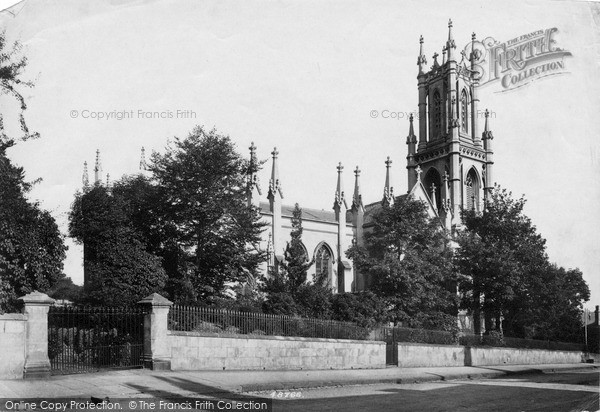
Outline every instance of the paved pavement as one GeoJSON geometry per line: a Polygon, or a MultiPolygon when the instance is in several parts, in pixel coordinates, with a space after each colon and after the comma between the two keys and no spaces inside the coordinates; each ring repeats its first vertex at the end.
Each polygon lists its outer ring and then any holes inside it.
{"type": "Polygon", "coordinates": [[[355,385],[386,383],[398,384],[463,379],[476,379],[500,377],[522,374],[593,370],[600,371],[598,364],[575,364],[528,365],[518,366],[466,367],[418,368],[405,368],[389,367],[385,369],[302,371],[170,371],[130,370],[58,376],[43,380],[0,380],[0,397],[27,398],[35,397],[44,398],[74,397],[149,398],[171,398],[209,396],[214,397],[246,392],[355,385]]]}

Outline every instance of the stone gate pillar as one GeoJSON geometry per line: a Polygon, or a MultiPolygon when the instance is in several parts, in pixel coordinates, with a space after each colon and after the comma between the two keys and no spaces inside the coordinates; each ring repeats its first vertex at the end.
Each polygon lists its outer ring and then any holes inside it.
{"type": "Polygon", "coordinates": [[[48,316],[49,308],[55,301],[47,295],[38,291],[34,291],[20,298],[24,303],[23,313],[27,316],[26,327],[25,358],[23,379],[35,379],[46,378],[50,376],[50,361],[48,355],[48,316]]]}
{"type": "Polygon", "coordinates": [[[167,340],[168,324],[168,312],[173,303],[156,292],[137,303],[148,307],[148,312],[144,318],[144,330],[143,357],[144,367],[154,370],[171,370],[171,354],[170,347],[167,340]]]}

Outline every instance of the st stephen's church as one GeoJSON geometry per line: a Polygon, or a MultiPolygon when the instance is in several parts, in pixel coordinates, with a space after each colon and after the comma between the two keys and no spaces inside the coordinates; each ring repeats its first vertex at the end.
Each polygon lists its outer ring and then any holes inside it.
{"type": "MultiPolygon", "coordinates": [[[[355,268],[344,252],[354,243],[363,244],[365,234],[373,224],[372,215],[385,204],[390,205],[399,197],[410,196],[426,203],[430,218],[439,219],[441,227],[449,231],[460,230],[460,209],[481,209],[485,198],[494,186],[492,136],[488,123],[489,117],[488,111],[482,112],[479,107],[477,74],[473,69],[477,51],[473,46],[469,54],[457,52],[450,21],[447,41],[442,50],[441,63],[437,52],[433,56],[433,63],[428,69],[421,36],[418,60],[418,112],[410,115],[406,142],[408,149],[406,163],[409,192],[396,196],[390,183],[391,158],[385,161],[386,175],[381,198],[366,203],[361,194],[360,171],[358,165],[354,170],[354,186],[351,197],[346,194],[343,178],[344,168],[340,162],[337,168],[337,185],[332,194],[332,205],[319,208],[302,207],[302,240],[308,260],[315,259],[308,274],[310,280],[317,273],[327,273],[329,283],[334,291],[339,293],[365,290],[367,280],[355,268]],[[480,119],[484,123],[481,131],[480,119]]],[[[278,168],[278,152],[276,148],[272,151],[271,174],[267,189],[261,188],[256,171],[249,175],[247,190],[248,202],[259,209],[262,220],[267,224],[260,247],[267,251],[268,259],[263,268],[276,267],[284,259],[283,255],[292,230],[292,220],[295,201],[284,202],[285,176],[280,176],[278,168]]],[[[257,149],[253,143],[250,147],[250,161],[257,165],[257,149]]],[[[98,152],[94,171],[97,182],[100,178],[101,167],[98,152]]],[[[143,150],[140,170],[146,169],[143,150]]],[[[84,173],[84,185],[87,178],[87,169],[84,173]]],[[[473,33],[471,46],[476,42],[473,33]]]]}
{"type": "MultiPolygon", "coordinates": [[[[462,208],[479,210],[483,205],[484,198],[494,186],[492,136],[488,123],[489,113],[480,111],[477,93],[477,77],[472,65],[477,56],[457,53],[450,20],[448,39],[442,51],[441,64],[438,53],[433,54],[433,65],[427,70],[427,60],[423,52],[423,38],[420,39],[420,50],[418,58],[418,113],[411,115],[407,138],[408,152],[406,163],[409,192],[400,196],[409,196],[425,202],[430,217],[438,220],[446,230],[453,231],[460,228],[460,212],[462,208]],[[418,122],[418,134],[415,133],[414,116],[418,122]],[[483,132],[480,131],[479,119],[484,121],[483,132]]],[[[328,210],[302,207],[303,242],[308,258],[315,261],[309,272],[309,276],[326,271],[331,287],[338,293],[365,290],[365,280],[344,253],[355,242],[360,245],[364,242],[364,235],[372,225],[372,215],[385,204],[392,204],[397,198],[390,184],[390,157],[385,161],[386,175],[382,197],[367,203],[362,199],[359,166],[354,171],[354,188],[351,197],[346,195],[343,179],[344,168],[341,163],[337,166],[337,185],[332,197],[332,207],[328,210]]],[[[285,180],[278,172],[278,152],[276,148],[272,152],[272,169],[267,191],[261,191],[256,174],[249,176],[248,201],[259,208],[262,217],[269,225],[264,234],[262,247],[268,251],[270,266],[276,266],[282,259],[292,228],[292,214],[295,203],[284,203],[283,188],[285,180]]],[[[256,162],[256,148],[253,144],[250,148],[251,161],[256,162]]],[[[472,44],[476,40],[473,33],[472,44]]]]}

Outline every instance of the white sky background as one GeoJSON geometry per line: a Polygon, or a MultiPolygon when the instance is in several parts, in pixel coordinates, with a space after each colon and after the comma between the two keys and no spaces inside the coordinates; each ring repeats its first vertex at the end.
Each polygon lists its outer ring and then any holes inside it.
{"type": "MultiPolygon", "coordinates": [[[[20,39],[30,63],[25,77],[36,81],[36,88],[24,92],[30,106],[26,114],[30,127],[41,133],[42,139],[20,143],[8,152],[12,160],[26,169],[28,179],[44,178],[30,195],[56,216],[65,235],[67,214],[75,192],[81,186],[82,164],[87,159],[92,179],[95,150],[100,148],[104,172],[114,178],[137,171],[140,149],[163,151],[169,137],[186,135],[198,123],[230,135],[245,155],[252,140],[257,145],[259,158],[268,159],[274,145],[280,150],[280,171],[286,203],[327,210],[332,207],[338,160],[345,165],[344,177],[347,198],[352,194],[354,166],[360,165],[364,201],[375,202],[382,197],[386,155],[393,159],[392,177],[396,195],[407,191],[406,165],[408,120],[371,119],[370,110],[408,112],[417,110],[417,59],[419,35],[423,33],[428,64],[446,42],[448,17],[454,19],[454,37],[460,50],[475,31],[479,39],[490,36],[502,42],[540,29],[557,27],[556,44],[574,54],[565,60],[568,74],[546,78],[505,94],[497,83],[480,89],[480,108],[494,110],[497,118],[490,120],[495,139],[495,180],[518,196],[525,193],[528,202],[525,211],[546,239],[550,259],[567,268],[580,267],[592,291],[591,307],[600,301],[599,183],[600,161],[600,82],[598,78],[600,56],[599,3],[568,1],[489,2],[301,1],[202,1],[100,0],[90,1],[26,0],[15,7],[16,16],[4,12],[0,18],[10,40],[20,39]],[[101,120],[71,118],[70,111],[97,111],[130,110],[161,111],[193,110],[197,118],[101,120]]],[[[64,272],[77,283],[82,283],[81,248],[71,243],[64,272]]],[[[261,173],[262,190],[266,194],[270,162],[261,173]]],[[[0,95],[3,113],[14,101],[0,95]]],[[[5,115],[6,126],[16,128],[12,121],[5,115]]]]}

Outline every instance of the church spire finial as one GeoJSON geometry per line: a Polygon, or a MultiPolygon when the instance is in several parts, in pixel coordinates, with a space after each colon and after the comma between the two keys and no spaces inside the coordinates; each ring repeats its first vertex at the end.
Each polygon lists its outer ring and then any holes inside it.
{"type": "Polygon", "coordinates": [[[417,140],[416,136],[414,132],[413,119],[413,115],[414,114],[410,113],[409,118],[409,132],[408,134],[406,143],[409,144],[413,143],[416,144],[417,140]]]}
{"type": "Polygon", "coordinates": [[[388,155],[386,162],[385,160],[386,168],[386,176],[384,190],[383,203],[389,205],[393,204],[393,187],[391,187],[390,170],[392,162],[392,161],[388,155]]]}
{"type": "Polygon", "coordinates": [[[471,38],[471,52],[469,56],[470,63],[471,65],[470,70],[471,68],[471,76],[474,80],[478,80],[475,69],[475,63],[481,56],[481,51],[475,48],[476,36],[475,32],[473,32],[471,38]]]}
{"type": "Polygon", "coordinates": [[[353,209],[357,209],[362,206],[362,197],[360,185],[360,179],[359,179],[361,171],[357,165],[354,171],[355,177],[355,181],[352,206],[353,209]]]}
{"type": "Polygon", "coordinates": [[[140,159],[139,170],[142,171],[147,171],[148,169],[148,168],[145,156],[145,149],[142,145],[141,150],[140,159]]]}
{"type": "Polygon", "coordinates": [[[252,141],[249,148],[250,152],[250,159],[247,176],[248,174],[247,188],[250,196],[252,196],[252,191],[256,188],[258,195],[262,195],[257,174],[258,170],[258,162],[256,152],[257,147],[254,144],[252,141]]]}
{"type": "Polygon", "coordinates": [[[112,183],[110,179],[110,175],[111,174],[107,173],[106,178],[106,191],[109,196],[112,195],[112,183]]]}
{"type": "Polygon", "coordinates": [[[98,148],[96,151],[96,157],[94,171],[94,179],[95,183],[100,184],[101,182],[102,176],[101,178],[102,172],[102,168],[100,160],[100,152],[98,148]]]}
{"type": "Polygon", "coordinates": [[[89,186],[88,164],[86,160],[84,163],[82,179],[83,189],[86,190],[89,186]]]}
{"type": "Polygon", "coordinates": [[[432,69],[435,69],[439,67],[440,66],[437,60],[437,59],[439,56],[440,55],[436,52],[435,52],[432,57],[433,57],[433,64],[432,69]]]}
{"type": "Polygon", "coordinates": [[[344,168],[341,162],[339,162],[337,167],[336,167],[338,172],[337,187],[337,192],[339,193],[343,193],[342,182],[342,172],[344,168]]]}
{"type": "Polygon", "coordinates": [[[419,42],[420,44],[420,48],[419,55],[417,60],[417,64],[419,67],[419,74],[424,74],[423,67],[427,64],[427,60],[425,56],[423,51],[423,47],[424,39],[422,35],[421,34],[419,42]]]}
{"type": "Polygon", "coordinates": [[[278,158],[279,152],[275,146],[273,152],[271,152],[273,161],[272,168],[271,178],[269,182],[269,192],[268,196],[274,196],[277,191],[282,199],[283,197],[281,183],[279,178],[278,163],[278,158]]]}
{"type": "Polygon", "coordinates": [[[250,161],[252,165],[255,165],[256,163],[256,151],[257,147],[255,146],[254,142],[251,142],[251,144],[249,148],[250,152],[250,161]]]}
{"type": "Polygon", "coordinates": [[[259,167],[256,152],[257,148],[252,141],[249,148],[250,152],[250,159],[247,171],[247,190],[248,204],[256,207],[260,207],[260,197],[262,193],[259,182],[258,173],[259,167]]]}
{"type": "Polygon", "coordinates": [[[453,24],[451,19],[449,19],[448,26],[448,39],[446,45],[446,47],[448,55],[448,61],[454,60],[454,49],[456,49],[456,47],[455,42],[453,38],[452,31],[453,24]]]}
{"type": "Polygon", "coordinates": [[[342,177],[342,173],[344,168],[341,162],[339,162],[337,168],[336,166],[338,176],[337,177],[337,184],[336,188],[334,204],[334,208],[339,207],[344,203],[345,203],[345,196],[343,188],[342,177]]]}
{"type": "Polygon", "coordinates": [[[491,140],[493,139],[493,135],[491,131],[489,128],[488,120],[489,116],[489,111],[487,108],[485,111],[485,116],[484,131],[482,134],[482,140],[491,140]]]}

